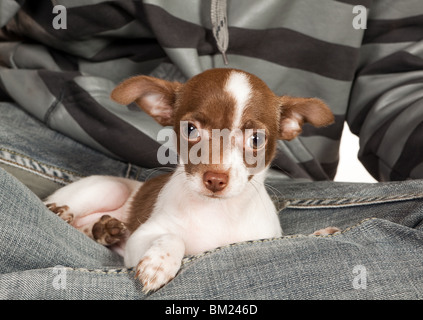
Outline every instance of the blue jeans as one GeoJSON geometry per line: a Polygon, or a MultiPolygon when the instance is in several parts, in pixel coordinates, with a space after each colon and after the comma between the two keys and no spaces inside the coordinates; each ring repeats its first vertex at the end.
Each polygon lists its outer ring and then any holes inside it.
{"type": "Polygon", "coordinates": [[[0,177],[0,298],[5,299],[323,299],[423,299],[423,181],[412,181],[372,184],[359,184],[324,182],[297,182],[280,179],[276,173],[268,177],[269,191],[280,210],[279,216],[284,232],[283,238],[252,241],[233,244],[194,256],[185,256],[180,272],[170,283],[153,293],[145,296],[138,281],[134,279],[134,270],[124,268],[122,258],[84,235],[47,210],[40,199],[58,187],[79,177],[94,174],[110,174],[142,180],[154,172],[105,156],[51,130],[32,118],[12,104],[0,103],[0,177]],[[329,226],[341,228],[341,233],[330,236],[308,236],[314,231],[329,226]]]}

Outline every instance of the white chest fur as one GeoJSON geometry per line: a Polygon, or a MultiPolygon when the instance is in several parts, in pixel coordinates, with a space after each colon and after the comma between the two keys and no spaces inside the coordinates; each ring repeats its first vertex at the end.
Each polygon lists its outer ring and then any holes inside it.
{"type": "Polygon", "coordinates": [[[224,245],[241,241],[277,237],[281,236],[281,229],[276,210],[261,181],[253,180],[262,178],[261,176],[255,177],[247,184],[244,191],[236,197],[226,198],[209,198],[199,195],[192,191],[186,186],[184,174],[175,174],[164,187],[159,195],[152,215],[148,221],[139,228],[135,233],[152,234],[165,234],[170,233],[182,239],[185,244],[185,254],[195,254],[224,245]]]}

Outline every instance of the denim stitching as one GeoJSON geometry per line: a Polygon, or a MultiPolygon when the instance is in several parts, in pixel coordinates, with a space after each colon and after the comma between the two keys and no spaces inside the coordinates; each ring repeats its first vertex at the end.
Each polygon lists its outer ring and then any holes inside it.
{"type": "Polygon", "coordinates": [[[420,198],[423,198],[423,193],[408,193],[409,194],[373,197],[351,198],[343,198],[321,199],[286,199],[287,204],[286,207],[293,208],[302,209],[325,208],[329,208],[348,207],[362,205],[369,205],[389,202],[402,201],[412,200],[420,198]]]}
{"type": "Polygon", "coordinates": [[[125,178],[129,178],[131,176],[132,166],[129,162],[127,165],[127,169],[125,174],[125,178]]]}
{"type": "MultiPolygon", "coordinates": [[[[129,274],[135,271],[134,268],[125,268],[105,269],[95,269],[81,268],[63,267],[63,269],[70,271],[75,271],[87,273],[104,274],[102,275],[114,274],[112,275],[121,274],[129,274]]],[[[57,269],[57,267],[53,267],[55,268],[46,268],[49,269],[57,269]]]]}
{"type": "MultiPolygon", "coordinates": [[[[212,250],[206,251],[197,255],[190,256],[186,257],[182,260],[181,267],[185,265],[201,258],[212,254],[220,251],[223,249],[249,244],[262,243],[274,241],[282,241],[287,239],[306,238],[311,236],[305,235],[298,234],[294,235],[285,236],[278,238],[274,238],[254,240],[239,242],[216,248],[212,250]]],[[[75,271],[89,273],[101,274],[105,275],[112,274],[128,274],[135,273],[135,267],[127,268],[99,269],[77,268],[68,267],[64,267],[65,270],[75,271]]],[[[378,218],[367,218],[354,225],[334,234],[328,235],[312,236],[318,238],[326,238],[335,237],[341,234],[343,234],[356,228],[369,221],[377,219],[378,218]]],[[[46,268],[49,269],[55,269],[53,268],[46,268]]]]}
{"type": "Polygon", "coordinates": [[[33,159],[13,151],[4,148],[0,148],[0,162],[2,162],[22,169],[38,175],[49,179],[59,183],[65,184],[76,180],[82,176],[70,171],[66,170],[56,167],[41,163],[33,159]]]}
{"type": "Polygon", "coordinates": [[[367,218],[361,221],[355,225],[349,227],[339,232],[333,234],[327,235],[304,235],[300,234],[278,237],[280,238],[274,238],[254,240],[239,242],[227,245],[210,250],[197,255],[186,257],[182,260],[181,266],[199,259],[201,258],[222,250],[223,249],[229,248],[237,246],[242,246],[248,244],[263,243],[273,241],[282,241],[288,239],[304,238],[308,237],[325,238],[329,238],[338,236],[354,229],[369,221],[379,219],[372,216],[372,218],[367,218]]]}

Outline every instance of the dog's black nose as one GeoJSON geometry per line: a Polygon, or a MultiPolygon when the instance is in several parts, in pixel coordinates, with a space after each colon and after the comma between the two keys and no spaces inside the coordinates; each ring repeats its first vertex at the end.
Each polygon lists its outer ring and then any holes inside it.
{"type": "Polygon", "coordinates": [[[227,186],[229,178],[227,174],[225,173],[220,173],[208,171],[203,175],[203,182],[206,188],[212,192],[216,192],[221,191],[227,186]]]}

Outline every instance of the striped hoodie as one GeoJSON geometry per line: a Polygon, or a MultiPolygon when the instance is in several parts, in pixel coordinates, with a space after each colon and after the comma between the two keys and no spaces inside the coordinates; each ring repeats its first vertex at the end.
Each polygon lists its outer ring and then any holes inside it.
{"type": "Polygon", "coordinates": [[[51,128],[114,158],[148,168],[158,167],[157,151],[163,141],[158,141],[157,135],[161,127],[135,106],[120,106],[110,100],[110,92],[119,81],[134,75],[143,74],[181,82],[209,68],[228,67],[241,69],[260,76],[276,94],[320,98],[328,104],[335,115],[336,121],[333,125],[319,129],[306,125],[301,136],[291,141],[280,141],[276,158],[272,166],[292,179],[329,180],[335,177],[339,156],[339,144],[344,124],[360,137],[359,159],[373,176],[381,181],[423,178],[423,0],[417,0],[148,0],[140,1],[70,0],[50,1],[0,0],[0,101],[12,101],[51,128]]]}

